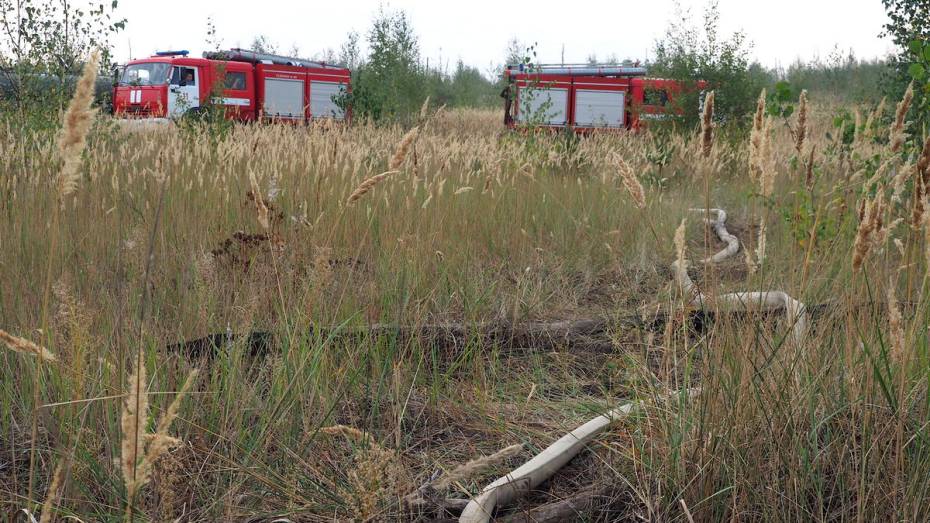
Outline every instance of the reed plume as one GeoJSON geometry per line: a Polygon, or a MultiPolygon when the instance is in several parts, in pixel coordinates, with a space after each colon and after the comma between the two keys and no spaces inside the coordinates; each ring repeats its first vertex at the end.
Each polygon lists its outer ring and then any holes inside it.
{"type": "Polygon", "coordinates": [[[23,354],[30,355],[38,358],[43,361],[50,362],[58,362],[57,357],[47,349],[28,340],[11,334],[1,329],[0,330],[0,341],[4,342],[11,351],[23,354]]]}
{"type": "Polygon", "coordinates": [[[398,172],[397,170],[391,170],[370,177],[365,180],[351,193],[346,202],[347,205],[352,204],[358,200],[389,176],[398,172]]]}
{"type": "Polygon", "coordinates": [[[95,85],[100,56],[99,51],[94,51],[85,65],[81,76],[77,83],[74,94],[65,113],[63,126],[58,139],[58,152],[63,161],[62,167],[58,175],[57,184],[58,197],[62,199],[76,191],[80,176],[79,172],[88,134],[92,123],[95,112],[91,107],[95,90],[95,85]]]}
{"type": "Polygon", "coordinates": [[[853,252],[852,266],[854,271],[860,270],[863,263],[873,249],[878,246],[880,240],[884,235],[884,212],[883,189],[879,189],[873,199],[865,201],[860,207],[860,221],[857,231],[853,252]]]}
{"type": "Polygon", "coordinates": [[[713,120],[715,91],[710,91],[705,97],[703,114],[702,119],[702,153],[704,158],[709,158],[713,149],[714,139],[714,125],[713,120]]]}
{"type": "Polygon", "coordinates": [[[397,170],[403,163],[408,153],[411,146],[418,136],[419,131],[419,127],[412,127],[404,136],[395,150],[394,154],[390,160],[388,166],[388,170],[391,171],[397,170]]]}
{"type": "Polygon", "coordinates": [[[645,191],[635,174],[631,166],[622,158],[618,158],[618,162],[619,172],[624,186],[627,190],[633,200],[635,206],[640,209],[645,209],[646,205],[645,191]]]}
{"type": "Polygon", "coordinates": [[[913,82],[910,83],[901,101],[898,103],[897,107],[895,120],[891,128],[889,136],[889,140],[891,144],[891,150],[894,154],[899,151],[904,142],[905,137],[904,130],[906,121],[906,117],[908,113],[913,100],[914,92],[913,82]]]}

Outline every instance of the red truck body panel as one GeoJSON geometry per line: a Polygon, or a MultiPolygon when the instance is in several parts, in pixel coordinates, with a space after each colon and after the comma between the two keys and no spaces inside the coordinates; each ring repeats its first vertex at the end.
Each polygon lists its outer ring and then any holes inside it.
{"type": "Polygon", "coordinates": [[[148,68],[159,73],[159,78],[145,78],[145,82],[120,80],[114,88],[113,97],[114,114],[120,117],[151,118],[163,118],[177,116],[191,110],[199,110],[212,96],[214,103],[224,106],[227,118],[239,121],[271,120],[306,121],[318,118],[350,119],[350,111],[343,112],[332,100],[333,95],[351,91],[351,75],[348,69],[330,66],[314,67],[207,59],[176,56],[155,56],[128,62],[125,67],[148,68]],[[176,70],[188,72],[196,71],[196,93],[191,88],[190,99],[197,99],[190,107],[173,108],[171,96],[185,86],[172,76],[176,70]],[[217,88],[217,82],[224,82],[222,88],[217,88]],[[318,109],[321,114],[314,114],[314,109],[318,109]]]}
{"type": "MultiPolygon", "coordinates": [[[[506,69],[504,73],[509,86],[505,93],[505,125],[511,128],[525,125],[536,128],[562,129],[569,128],[580,134],[596,131],[637,129],[651,121],[664,119],[683,110],[675,101],[685,91],[683,84],[675,80],[652,78],[631,74],[621,74],[627,69],[644,73],[645,69],[614,67],[619,74],[610,74],[611,69],[598,66],[578,67],[579,72],[572,71],[572,67],[554,67],[558,73],[506,69]],[[543,104],[536,101],[545,97],[543,104]]],[[[698,81],[697,88],[702,90],[706,83],[698,81]]]]}

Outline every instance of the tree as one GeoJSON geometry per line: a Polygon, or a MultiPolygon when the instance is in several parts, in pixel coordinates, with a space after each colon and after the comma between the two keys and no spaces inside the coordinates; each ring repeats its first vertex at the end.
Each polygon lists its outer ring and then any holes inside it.
{"type": "Polygon", "coordinates": [[[348,34],[346,40],[340,48],[338,59],[339,63],[352,70],[357,69],[361,64],[361,55],[359,45],[360,36],[357,32],[353,31],[348,34]]]}
{"type": "MultiPolygon", "coordinates": [[[[394,118],[417,111],[427,95],[425,77],[419,66],[419,44],[411,23],[404,11],[387,11],[382,7],[376,15],[368,32],[367,40],[370,51],[367,61],[358,67],[353,78],[353,93],[347,96],[356,114],[370,117],[376,120],[384,118],[394,118]]],[[[355,51],[344,47],[343,52],[350,53],[355,51]]]]}
{"type": "Polygon", "coordinates": [[[41,1],[37,0],[0,0],[0,81],[3,85],[6,98],[11,99],[21,113],[28,111],[56,122],[58,115],[48,111],[50,103],[62,106],[70,96],[70,89],[86,58],[94,48],[101,51],[101,67],[106,70],[110,65],[109,37],[125,27],[126,19],[117,19],[112,15],[118,5],[117,1],[93,3],[83,8],[75,7],[70,0],[41,1]]]}
{"type": "Polygon", "coordinates": [[[723,119],[739,122],[754,109],[756,98],[762,87],[751,73],[750,52],[752,47],[743,32],[735,32],[723,40],[719,34],[719,11],[717,0],[708,2],[704,12],[703,27],[694,27],[689,13],[676,2],[676,18],[670,24],[663,39],[656,42],[654,52],[655,58],[651,66],[651,73],[676,79],[686,84],[685,94],[680,97],[683,119],[691,125],[698,120],[697,81],[707,81],[707,89],[715,91],[715,113],[723,119]]]}
{"type": "Polygon", "coordinates": [[[254,37],[252,42],[249,47],[250,50],[257,53],[272,54],[277,54],[277,45],[273,43],[269,37],[263,34],[261,34],[254,37]]]}
{"type": "Polygon", "coordinates": [[[930,53],[930,0],[882,0],[889,20],[884,26],[881,36],[889,37],[898,49],[898,53],[890,60],[894,72],[886,81],[886,93],[895,98],[899,98],[908,84],[913,81],[915,85],[915,102],[912,106],[912,112],[919,126],[926,128],[930,122],[930,53]]]}

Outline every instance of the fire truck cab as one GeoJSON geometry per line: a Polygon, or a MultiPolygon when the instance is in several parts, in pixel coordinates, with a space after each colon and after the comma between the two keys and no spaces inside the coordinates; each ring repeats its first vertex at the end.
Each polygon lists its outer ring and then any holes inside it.
{"type": "Polygon", "coordinates": [[[306,61],[294,58],[252,52],[241,49],[205,53],[203,58],[190,57],[188,51],[162,51],[148,58],[132,61],[122,67],[113,92],[114,114],[121,117],[168,119],[199,112],[209,102],[224,106],[226,118],[241,121],[252,121],[262,119],[284,120],[297,122],[323,118],[346,120],[349,116],[337,100],[341,94],[350,90],[350,72],[345,68],[323,63],[306,61]]]}
{"type": "MultiPolygon", "coordinates": [[[[580,133],[602,130],[637,129],[648,121],[665,119],[682,110],[674,103],[685,89],[679,81],[646,77],[647,69],[637,66],[594,65],[518,65],[505,67],[504,75],[507,85],[504,91],[505,125],[512,128],[519,126],[559,129],[568,128],[580,133]]],[[[703,82],[698,82],[698,88],[703,88],[703,82]]]]}

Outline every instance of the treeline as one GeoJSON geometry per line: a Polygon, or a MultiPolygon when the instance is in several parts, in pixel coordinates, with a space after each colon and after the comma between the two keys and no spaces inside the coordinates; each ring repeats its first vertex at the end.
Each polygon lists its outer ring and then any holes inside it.
{"type": "MultiPolygon", "coordinates": [[[[702,79],[715,91],[718,116],[729,121],[746,121],[762,88],[783,93],[787,83],[795,97],[803,88],[822,99],[829,98],[843,103],[873,102],[885,95],[897,99],[912,79],[926,85],[930,62],[930,51],[924,52],[927,33],[926,0],[882,0],[892,20],[885,31],[903,51],[885,60],[861,60],[851,52],[834,51],[824,58],[796,62],[780,69],[765,68],[753,59],[751,37],[740,32],[723,36],[718,29],[719,11],[714,0],[709,1],[698,24],[682,9],[669,23],[667,31],[655,42],[652,60],[647,63],[651,75],[674,78],[688,83],[702,79]]],[[[482,70],[461,61],[432,63],[422,55],[417,33],[405,11],[380,8],[364,33],[350,33],[339,49],[326,49],[306,58],[347,65],[353,72],[353,91],[342,102],[352,105],[355,115],[380,120],[406,119],[416,115],[428,97],[434,107],[499,107],[503,64],[536,61],[533,47],[511,38],[495,66],[482,70]]],[[[108,40],[127,23],[113,15],[116,2],[101,3],[88,12],[46,0],[20,0],[34,15],[18,19],[11,3],[0,2],[0,89],[5,95],[0,103],[9,104],[11,98],[19,112],[58,122],[46,108],[62,105],[68,94],[68,79],[75,74],[92,48],[104,48],[104,62],[108,64],[108,40]]],[[[257,36],[250,47],[258,51],[303,56],[298,49],[279,50],[268,36],[257,36]]],[[[218,31],[211,20],[207,22],[206,48],[219,48],[218,31]]],[[[619,60],[605,49],[593,50],[613,63],[619,60]]],[[[697,107],[697,100],[682,100],[690,107],[697,107]]],[[[597,61],[593,53],[588,60],[597,61]]]]}
{"type": "MultiPolygon", "coordinates": [[[[494,71],[483,73],[475,67],[466,64],[459,58],[452,67],[449,63],[431,63],[422,56],[417,34],[406,12],[402,10],[389,10],[382,6],[372,19],[369,29],[362,35],[352,32],[338,50],[329,48],[304,58],[342,65],[352,70],[352,93],[344,98],[341,102],[352,106],[355,115],[379,120],[405,118],[417,113],[428,97],[431,105],[453,107],[481,107],[496,106],[499,102],[499,75],[494,71]],[[361,50],[363,39],[369,52],[363,54],[361,50]]],[[[252,40],[251,49],[259,52],[277,53],[278,49],[269,37],[260,34],[252,40]]],[[[299,49],[293,48],[284,54],[302,58],[299,49]]],[[[216,30],[208,24],[208,35],[216,30]]]]}

